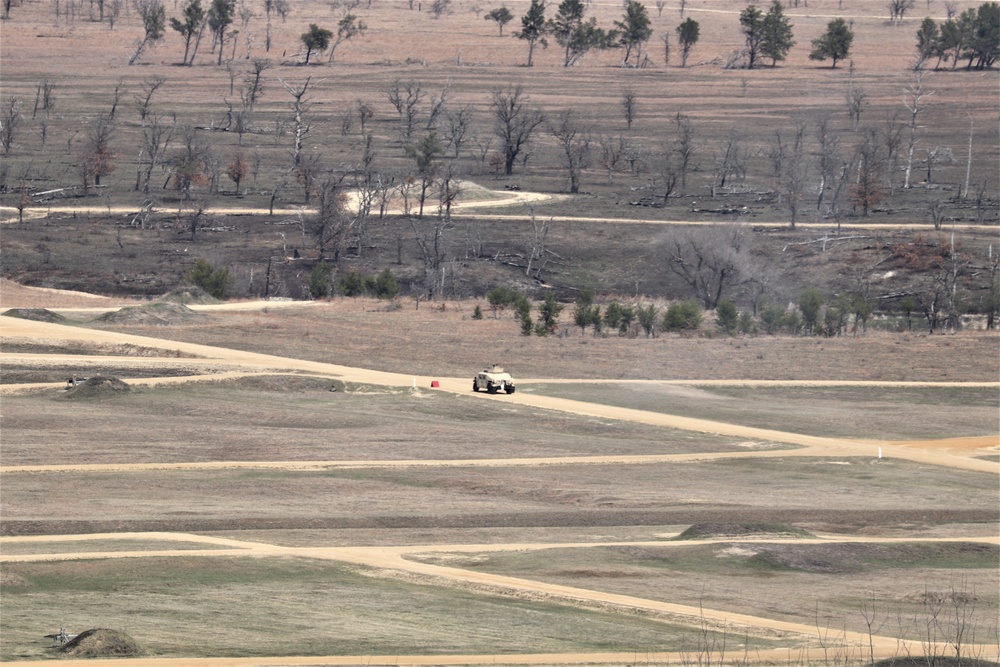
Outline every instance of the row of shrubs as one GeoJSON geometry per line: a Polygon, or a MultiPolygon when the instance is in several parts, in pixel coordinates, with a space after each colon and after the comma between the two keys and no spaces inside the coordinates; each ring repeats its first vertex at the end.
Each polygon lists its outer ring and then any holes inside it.
{"type": "MultiPolygon", "coordinates": [[[[728,335],[777,334],[836,336],[849,331],[867,330],[875,302],[856,293],[840,295],[828,303],[817,288],[807,288],[800,296],[797,304],[786,307],[765,303],[756,311],[740,310],[729,300],[720,301],[715,310],[715,328],[728,335]]],[[[602,306],[594,302],[594,291],[582,290],[573,307],[573,321],[584,333],[589,326],[595,335],[614,332],[623,336],[644,333],[648,338],[662,332],[679,332],[700,330],[705,320],[705,311],[695,299],[675,303],[663,310],[652,304],[629,304],[614,300],[602,306]]],[[[336,295],[348,297],[368,296],[387,300],[395,299],[399,293],[398,279],[388,267],[375,277],[352,270],[334,275],[333,267],[325,262],[318,262],[309,274],[308,289],[314,300],[336,295]]],[[[533,318],[531,301],[516,289],[499,285],[487,294],[487,301],[494,317],[510,307],[520,322],[522,334],[543,336],[557,333],[558,319],[565,306],[550,291],[538,305],[537,319],[533,318]]],[[[228,270],[199,259],[186,275],[186,280],[220,300],[229,296],[233,282],[228,270]]],[[[905,321],[893,321],[894,329],[910,328],[910,315],[915,306],[904,302],[905,321]]],[[[473,314],[474,320],[483,318],[482,309],[477,304],[473,314]]]]}
{"type": "Polygon", "coordinates": [[[393,272],[387,268],[376,276],[365,275],[355,270],[348,271],[338,274],[335,280],[332,279],[333,271],[332,266],[325,262],[318,262],[310,274],[309,285],[309,293],[315,299],[327,298],[335,294],[347,297],[371,296],[379,299],[392,300],[399,294],[399,287],[397,279],[393,272]]]}
{"type": "MultiPolygon", "coordinates": [[[[827,304],[818,289],[810,288],[803,292],[797,305],[787,307],[771,304],[762,305],[756,314],[748,310],[739,310],[731,301],[723,300],[716,306],[714,328],[728,335],[778,334],[836,336],[851,330],[866,330],[873,310],[872,304],[856,295],[844,295],[827,304]]],[[[690,299],[674,303],[664,309],[652,304],[629,304],[614,300],[602,306],[595,303],[593,291],[585,290],[580,293],[573,307],[573,323],[585,333],[589,326],[595,335],[616,332],[621,336],[643,334],[648,337],[663,333],[701,330],[706,318],[706,312],[696,300],[690,299]]],[[[538,319],[533,321],[531,301],[516,289],[500,286],[487,293],[487,300],[495,318],[507,308],[511,308],[520,322],[522,335],[549,335],[558,331],[557,319],[564,307],[551,292],[538,305],[538,319]]],[[[473,311],[473,319],[483,319],[482,308],[478,304],[473,311]]]]}

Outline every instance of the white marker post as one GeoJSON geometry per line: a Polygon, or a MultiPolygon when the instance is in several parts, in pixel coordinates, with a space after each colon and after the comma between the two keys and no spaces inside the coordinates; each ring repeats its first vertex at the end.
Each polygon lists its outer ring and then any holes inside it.
{"type": "Polygon", "coordinates": [[[882,453],[882,448],[880,447],[878,447],[878,459],[880,460],[883,458],[882,453]]]}

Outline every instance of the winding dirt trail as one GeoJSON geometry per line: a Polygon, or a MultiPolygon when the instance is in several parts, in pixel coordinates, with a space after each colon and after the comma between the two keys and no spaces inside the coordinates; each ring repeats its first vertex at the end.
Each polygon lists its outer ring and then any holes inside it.
{"type": "MultiPolygon", "coordinates": [[[[794,648],[755,652],[751,659],[781,661],[823,658],[823,649],[805,645],[817,638],[814,626],[468,570],[412,560],[416,557],[443,553],[609,546],[682,546],[708,543],[714,540],[675,542],[633,542],[487,545],[471,544],[392,547],[292,547],[180,533],[116,533],[108,534],[0,538],[0,544],[134,539],[190,542],[211,545],[213,549],[170,549],[143,551],[79,551],[67,553],[0,555],[0,562],[22,562],[66,559],[219,556],[267,557],[290,556],[334,560],[376,569],[377,576],[403,577],[425,583],[512,594],[594,609],[640,611],[667,622],[744,629],[754,634],[790,639],[794,648]]],[[[125,472],[138,470],[249,467],[303,469],[320,467],[585,465],[611,463],[632,464],[691,461],[730,457],[847,456],[885,456],[991,474],[1000,474],[1000,463],[974,457],[1000,448],[1000,435],[929,442],[866,442],[806,435],[523,393],[501,396],[470,393],[467,378],[438,378],[441,389],[479,400],[492,400],[607,419],[625,420],[658,426],[741,437],[791,445],[797,449],[676,455],[563,457],[528,459],[365,461],[223,462],[99,465],[8,466],[0,468],[1,474],[42,473],[94,470],[125,472]]],[[[129,343],[197,357],[127,359],[151,366],[163,363],[209,366],[219,372],[204,375],[128,380],[142,385],[270,373],[305,373],[348,381],[398,387],[429,387],[431,378],[368,370],[160,339],[3,317],[0,321],[0,331],[4,336],[116,344],[129,343]]],[[[433,656],[336,656],[268,658],[159,658],[59,661],[72,667],[247,667],[271,665],[356,665],[547,664],[634,663],[637,659],[664,662],[691,657],[680,654],[548,654],[433,656]]],[[[871,650],[876,658],[898,655],[902,647],[896,638],[842,632],[842,645],[860,655],[871,650]]],[[[825,536],[813,539],[767,540],[807,544],[838,542],[898,542],[906,540],[825,536]]],[[[60,363],[62,356],[2,354],[0,360],[60,363]]],[[[1000,544],[996,535],[936,540],[1000,544]]],[[[39,385],[7,386],[0,388],[5,393],[40,389],[39,385]]],[[[230,305],[238,308],[273,307],[273,303],[230,305]]],[[[997,647],[982,647],[988,656],[997,647]]]]}

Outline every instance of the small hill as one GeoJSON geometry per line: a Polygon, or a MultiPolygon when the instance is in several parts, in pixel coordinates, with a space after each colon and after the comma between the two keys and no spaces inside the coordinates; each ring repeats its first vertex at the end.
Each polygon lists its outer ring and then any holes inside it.
{"type": "Polygon", "coordinates": [[[62,323],[66,321],[66,318],[59,314],[43,308],[13,308],[3,313],[4,316],[14,317],[22,319],[53,323],[62,323]]]}
{"type": "Polygon", "coordinates": [[[796,537],[815,537],[810,532],[785,524],[753,523],[706,523],[692,525],[674,539],[681,540],[689,540],[719,538],[739,538],[769,536],[796,537]]]}
{"type": "Polygon", "coordinates": [[[118,630],[97,628],[84,631],[62,646],[59,650],[63,657],[86,658],[119,657],[132,657],[141,655],[141,650],[137,643],[128,634],[118,630]]]}
{"type": "Polygon", "coordinates": [[[74,400],[109,397],[129,393],[133,390],[129,384],[115,377],[98,375],[77,383],[64,394],[65,398],[74,400]]]}
{"type": "Polygon", "coordinates": [[[116,311],[107,313],[97,318],[97,321],[110,323],[121,324],[170,325],[199,320],[204,317],[182,304],[159,301],[140,306],[126,307],[116,311]]]}

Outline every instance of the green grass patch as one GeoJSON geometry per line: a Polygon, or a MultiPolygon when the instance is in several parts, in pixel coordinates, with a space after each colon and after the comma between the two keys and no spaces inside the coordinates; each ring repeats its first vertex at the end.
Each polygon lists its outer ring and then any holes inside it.
{"type": "Polygon", "coordinates": [[[228,549],[232,546],[207,543],[148,539],[137,540],[119,539],[101,539],[95,540],[35,541],[22,542],[5,540],[2,544],[2,551],[6,555],[74,553],[81,552],[150,551],[181,550],[199,550],[228,549]]]}
{"type": "Polygon", "coordinates": [[[578,384],[567,383],[549,384],[539,383],[518,388],[527,392],[621,407],[825,437],[897,439],[932,439],[996,433],[998,402],[996,388],[952,387],[901,388],[897,387],[749,387],[702,385],[661,385],[646,383],[578,384]]]}
{"type": "Polygon", "coordinates": [[[605,613],[562,605],[364,576],[353,567],[322,561],[294,558],[203,558],[100,560],[9,564],[4,567],[5,580],[19,578],[28,584],[4,591],[4,614],[0,624],[0,660],[43,657],[39,636],[63,625],[74,632],[89,627],[113,627],[125,629],[151,657],[358,654],[483,653],[694,650],[699,633],[630,614],[605,613]]]}

